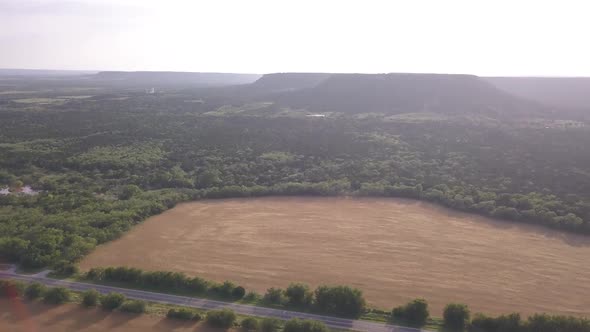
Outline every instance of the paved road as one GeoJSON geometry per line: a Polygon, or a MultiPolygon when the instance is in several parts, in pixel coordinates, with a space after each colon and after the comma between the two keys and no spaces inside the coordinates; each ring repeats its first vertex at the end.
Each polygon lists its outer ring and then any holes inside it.
{"type": "Polygon", "coordinates": [[[359,331],[376,332],[430,332],[430,331],[359,320],[354,320],[276,309],[197,298],[174,295],[145,291],[91,284],[46,278],[46,273],[41,273],[34,275],[26,275],[16,274],[12,268],[11,270],[0,271],[0,279],[12,279],[27,282],[37,281],[48,286],[59,286],[68,288],[77,291],[84,291],[90,289],[95,289],[101,293],[118,292],[123,294],[130,298],[143,300],[153,302],[178,305],[203,309],[229,308],[240,314],[267,317],[272,317],[285,320],[293,318],[310,319],[321,321],[325,323],[328,327],[343,329],[350,329],[359,331]]]}

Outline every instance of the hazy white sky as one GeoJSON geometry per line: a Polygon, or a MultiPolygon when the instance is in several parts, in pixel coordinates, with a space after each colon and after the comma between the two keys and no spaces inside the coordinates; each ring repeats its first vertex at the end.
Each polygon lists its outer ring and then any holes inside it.
{"type": "Polygon", "coordinates": [[[257,73],[294,71],[313,72],[412,72],[467,73],[483,75],[537,75],[590,76],[590,1],[577,0],[382,0],[186,0],[0,0],[0,68],[86,69],[95,70],[159,70],[245,72],[257,73]]]}

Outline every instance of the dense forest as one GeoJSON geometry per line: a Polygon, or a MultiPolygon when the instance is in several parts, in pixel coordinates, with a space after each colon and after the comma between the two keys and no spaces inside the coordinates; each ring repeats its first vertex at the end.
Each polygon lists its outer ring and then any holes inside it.
{"type": "MultiPolygon", "coordinates": [[[[31,268],[77,261],[99,244],[114,239],[144,219],[174,206],[177,202],[194,199],[272,195],[366,195],[403,197],[426,200],[452,208],[517,222],[526,222],[580,234],[590,234],[590,131],[584,121],[556,117],[555,112],[493,90],[487,95],[486,84],[474,86],[487,106],[471,113],[475,101],[462,102],[458,90],[447,87],[450,95],[435,99],[440,78],[431,85],[435,95],[422,91],[404,99],[395,112],[385,113],[331,109],[318,115],[304,105],[340,105],[343,97],[332,91],[311,102],[313,93],[290,89],[288,84],[261,83],[223,88],[168,88],[145,93],[144,89],[67,86],[78,81],[6,81],[0,88],[0,189],[9,187],[0,197],[0,256],[31,268]],[[281,86],[280,91],[261,92],[266,86],[281,86]],[[429,108],[418,107],[420,97],[429,101],[429,108]],[[18,193],[29,185],[37,194],[18,193]],[[401,112],[403,104],[412,106],[408,112],[401,112]],[[501,105],[511,105],[503,114],[501,105]],[[524,110],[511,118],[510,112],[524,110]],[[491,105],[488,97],[500,102],[491,105]]],[[[322,80],[321,75],[305,79],[295,75],[297,88],[322,80]]],[[[391,98],[376,107],[393,107],[391,98]]],[[[349,89],[345,100],[353,98],[349,89]]],[[[362,85],[372,84],[363,78],[362,85]]]]}

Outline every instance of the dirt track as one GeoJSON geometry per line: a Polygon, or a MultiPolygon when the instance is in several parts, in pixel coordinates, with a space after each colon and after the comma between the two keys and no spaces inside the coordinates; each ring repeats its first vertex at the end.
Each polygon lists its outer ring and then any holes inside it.
{"type": "Polygon", "coordinates": [[[100,247],[82,262],[82,267],[127,265],[148,269],[173,270],[220,281],[228,279],[261,292],[272,286],[285,287],[291,281],[301,281],[315,286],[319,284],[350,284],[363,290],[370,304],[388,309],[415,297],[424,297],[429,301],[435,315],[440,316],[443,305],[453,300],[468,303],[475,312],[502,313],[516,311],[523,313],[546,312],[585,315],[590,314],[587,300],[590,296],[590,237],[575,236],[531,226],[497,221],[457,212],[420,202],[391,199],[303,198],[259,198],[204,201],[182,204],[139,225],[118,240],[100,247]]]}
{"type": "Polygon", "coordinates": [[[87,309],[77,305],[71,304],[59,306],[45,305],[38,302],[12,302],[6,299],[0,299],[0,331],[21,332],[139,332],[147,331],[160,332],[219,332],[224,330],[210,328],[203,323],[199,324],[174,321],[160,317],[156,317],[145,315],[136,315],[116,312],[112,313],[97,309],[87,309]]]}

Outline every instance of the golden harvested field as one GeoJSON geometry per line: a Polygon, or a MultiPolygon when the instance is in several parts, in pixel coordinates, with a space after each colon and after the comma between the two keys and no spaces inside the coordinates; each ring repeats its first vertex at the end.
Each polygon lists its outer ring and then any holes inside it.
{"type": "Polygon", "coordinates": [[[83,269],[98,266],[130,266],[152,270],[172,270],[219,281],[232,280],[247,288],[263,292],[269,287],[285,287],[292,281],[300,281],[315,286],[319,284],[347,284],[363,289],[369,304],[388,309],[416,297],[424,297],[430,302],[434,315],[440,316],[445,303],[455,301],[468,303],[475,312],[502,313],[517,311],[526,314],[541,312],[581,315],[590,315],[590,238],[557,232],[537,227],[499,221],[457,212],[422,202],[398,199],[374,198],[298,198],[215,199],[182,204],[160,215],[152,217],[126,234],[120,239],[100,247],[80,263],[83,269]]]}
{"type": "MultiPolygon", "coordinates": [[[[224,330],[211,328],[202,323],[198,324],[173,321],[160,317],[103,311],[102,309],[88,309],[72,304],[57,306],[45,305],[38,302],[15,302],[0,298],[0,331],[21,332],[140,332],[148,331],[153,332],[219,332],[224,330]]],[[[236,332],[232,328],[231,332],[236,332]]]]}

